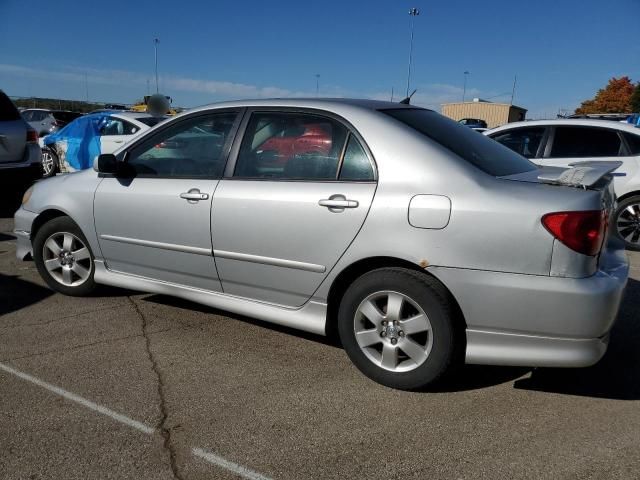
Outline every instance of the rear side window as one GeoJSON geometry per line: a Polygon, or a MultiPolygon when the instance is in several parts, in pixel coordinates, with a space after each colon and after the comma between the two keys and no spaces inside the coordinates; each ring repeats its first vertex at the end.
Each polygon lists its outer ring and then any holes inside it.
{"type": "Polygon", "coordinates": [[[495,176],[506,176],[538,169],[535,165],[522,156],[487,137],[471,129],[430,110],[422,109],[403,108],[397,109],[382,110],[382,112],[394,118],[411,127],[486,173],[495,176]]]}
{"type": "Polygon", "coordinates": [[[240,149],[234,174],[234,177],[296,180],[336,180],[341,156],[347,135],[347,129],[339,123],[329,118],[310,114],[294,113],[254,113],[249,122],[240,149]]]}
{"type": "Polygon", "coordinates": [[[619,156],[621,152],[621,141],[617,131],[605,128],[591,127],[566,127],[562,126],[556,128],[550,157],[555,158],[576,158],[599,157],[612,157],[619,156]]]}
{"type": "Polygon", "coordinates": [[[374,181],[374,172],[370,161],[359,141],[353,135],[349,135],[349,137],[342,164],[339,176],[339,180],[350,181],[374,181]]]}
{"type": "Polygon", "coordinates": [[[13,121],[18,120],[21,118],[18,110],[10,99],[6,95],[4,92],[0,91],[0,121],[13,121]]]}
{"type": "Polygon", "coordinates": [[[545,127],[536,127],[532,128],[519,128],[489,136],[494,140],[527,158],[534,158],[537,152],[545,132],[545,127]]]}
{"type": "Polygon", "coordinates": [[[639,135],[634,135],[630,133],[624,132],[625,139],[630,151],[631,155],[640,155],[640,128],[639,130],[639,135]]]}

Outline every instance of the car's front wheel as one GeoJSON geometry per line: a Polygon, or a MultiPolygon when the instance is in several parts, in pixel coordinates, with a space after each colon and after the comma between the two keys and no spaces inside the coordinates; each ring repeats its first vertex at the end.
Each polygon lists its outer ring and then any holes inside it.
{"type": "Polygon", "coordinates": [[[87,241],[79,227],[68,217],[57,217],[45,223],[37,232],[33,241],[33,255],[36,266],[40,274],[50,288],[61,293],[72,296],[83,296],[88,294],[95,288],[94,275],[94,258],[87,241]]]}
{"type": "Polygon", "coordinates": [[[55,175],[58,170],[58,157],[51,149],[47,148],[43,148],[41,154],[42,176],[44,178],[48,178],[55,175]]]}
{"type": "Polygon", "coordinates": [[[635,251],[640,251],[640,196],[634,196],[621,201],[614,216],[615,226],[615,232],[619,238],[623,240],[627,249],[635,251]]]}
{"type": "Polygon", "coordinates": [[[420,272],[399,268],[385,268],[369,272],[358,278],[346,291],[339,308],[338,327],[341,341],[350,359],[367,376],[377,382],[390,387],[406,390],[419,390],[433,384],[449,372],[459,359],[461,342],[460,335],[456,328],[453,305],[446,289],[434,278],[420,272]]]}

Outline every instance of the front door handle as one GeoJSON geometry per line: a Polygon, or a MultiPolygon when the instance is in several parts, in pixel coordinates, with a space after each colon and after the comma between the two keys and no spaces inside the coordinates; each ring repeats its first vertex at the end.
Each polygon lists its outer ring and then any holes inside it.
{"type": "Polygon", "coordinates": [[[114,140],[114,143],[121,144],[119,143],[124,143],[124,140],[114,140]]]}
{"type": "Polygon", "coordinates": [[[190,203],[196,203],[201,200],[207,200],[210,196],[206,193],[201,193],[199,189],[193,188],[186,192],[180,194],[180,198],[187,200],[190,203]]]}
{"type": "Polygon", "coordinates": [[[356,208],[359,206],[359,202],[355,200],[348,200],[345,196],[340,194],[330,196],[328,199],[323,199],[319,200],[318,204],[323,207],[327,207],[330,211],[335,212],[340,212],[347,208],[356,208]]]}

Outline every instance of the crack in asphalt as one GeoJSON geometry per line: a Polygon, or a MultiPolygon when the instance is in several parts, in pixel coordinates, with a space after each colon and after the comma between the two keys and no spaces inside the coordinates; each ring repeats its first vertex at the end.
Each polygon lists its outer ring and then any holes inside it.
{"type": "Polygon", "coordinates": [[[131,297],[127,297],[141,320],[142,334],[145,340],[145,346],[147,355],[151,364],[152,369],[157,378],[157,390],[159,401],[159,406],[161,417],[156,427],[164,439],[163,446],[169,455],[170,465],[174,477],[178,480],[183,480],[177,465],[177,453],[172,441],[171,433],[171,429],[167,427],[168,411],[165,396],[165,382],[156,358],[151,348],[151,343],[147,319],[137,304],[131,297]]]}

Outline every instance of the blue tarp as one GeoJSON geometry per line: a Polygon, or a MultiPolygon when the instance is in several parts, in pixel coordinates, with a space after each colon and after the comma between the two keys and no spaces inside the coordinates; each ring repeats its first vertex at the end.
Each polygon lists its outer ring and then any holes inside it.
{"type": "Polygon", "coordinates": [[[101,153],[100,132],[100,128],[107,120],[109,113],[97,113],[83,116],[76,119],[60,130],[45,137],[44,144],[54,149],[58,155],[61,165],[61,171],[71,171],[87,169],[92,167],[94,159],[101,153]]]}

